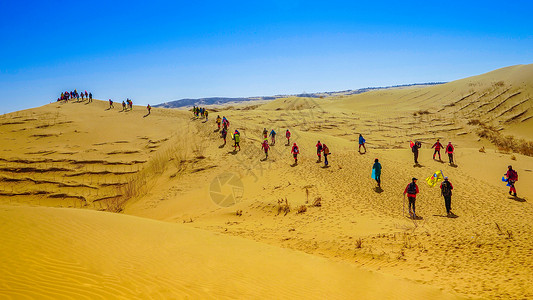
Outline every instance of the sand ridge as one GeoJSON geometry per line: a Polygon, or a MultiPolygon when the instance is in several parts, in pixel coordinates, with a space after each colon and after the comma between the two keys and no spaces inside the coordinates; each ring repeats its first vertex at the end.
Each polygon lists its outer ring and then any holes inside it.
{"type": "MultiPolygon", "coordinates": [[[[219,233],[220,239],[235,236],[278,247],[301,251],[327,260],[360,267],[382,274],[413,280],[444,290],[446,294],[495,299],[532,298],[531,251],[531,212],[533,158],[500,146],[478,134],[483,130],[531,140],[530,98],[532,65],[511,67],[437,86],[381,90],[346,97],[278,99],[270,102],[211,109],[209,121],[194,118],[189,111],[154,108],[150,116],[144,117],[146,111],[138,107],[127,113],[107,109],[106,102],[53,104],[1,117],[0,182],[0,201],[10,209],[24,209],[30,206],[79,207],[120,212],[219,233]],[[212,183],[224,173],[242,181],[242,193],[231,207],[220,206],[211,196],[212,183]],[[429,188],[422,179],[441,169],[455,186],[451,209],[460,217],[455,219],[445,218],[444,202],[437,188],[429,188]],[[416,210],[423,219],[415,221],[406,218],[402,192],[412,176],[419,177],[420,192],[416,210]],[[234,152],[230,138],[224,146],[214,121],[217,115],[226,116],[231,122],[230,129],[241,131],[241,151],[234,152]],[[456,148],[456,166],[449,165],[443,152],[443,162],[432,160],[432,145],[437,137],[444,143],[451,140],[456,148]],[[501,177],[511,163],[521,176],[517,185],[519,197],[510,197],[501,177]],[[262,128],[277,130],[278,138],[266,161],[260,147],[262,128]],[[299,164],[294,166],[284,135],[285,128],[290,129],[301,150],[299,164]],[[317,161],[315,146],[317,140],[327,144],[331,151],[329,168],[317,161]],[[370,174],[374,157],[383,164],[382,190],[377,190],[370,174]],[[418,166],[414,166],[408,142],[415,139],[423,142],[418,166]],[[357,139],[360,132],[367,140],[368,154],[357,153],[357,139]],[[291,211],[278,214],[280,199],[287,199],[291,211]],[[312,205],[318,197],[322,200],[320,206],[312,205]],[[116,199],[128,200],[121,204],[116,199]]],[[[221,193],[232,194],[232,187],[224,187],[221,193]]],[[[252,255],[250,261],[266,262],[252,255]]],[[[102,241],[96,241],[97,247],[107,247],[102,241]]],[[[123,221],[133,228],[135,222],[123,221]]],[[[171,291],[188,295],[187,291],[171,291]]]]}

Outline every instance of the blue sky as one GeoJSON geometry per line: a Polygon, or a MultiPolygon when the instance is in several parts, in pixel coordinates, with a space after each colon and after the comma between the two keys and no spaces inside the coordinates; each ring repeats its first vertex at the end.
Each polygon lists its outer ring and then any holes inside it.
{"type": "Polygon", "coordinates": [[[530,14],[533,10],[533,1],[445,1],[433,4],[428,1],[364,1],[276,1],[269,1],[49,1],[0,1],[0,113],[8,112],[42,105],[54,100],[62,90],[78,89],[92,91],[96,99],[133,99],[135,104],[156,104],[181,98],[254,96],[353,89],[366,87],[438,81],[449,81],[479,74],[510,65],[533,63],[533,25],[530,14]]]}

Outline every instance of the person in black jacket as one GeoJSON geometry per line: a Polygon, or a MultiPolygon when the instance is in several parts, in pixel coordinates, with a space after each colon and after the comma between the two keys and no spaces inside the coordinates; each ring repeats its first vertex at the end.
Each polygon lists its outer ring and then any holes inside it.
{"type": "Polygon", "coordinates": [[[451,211],[451,198],[452,194],[453,186],[449,180],[448,181],[448,177],[444,177],[444,181],[440,184],[441,192],[442,196],[444,197],[447,214],[448,217],[453,216],[453,214],[451,211]]]}
{"type": "Polygon", "coordinates": [[[419,165],[418,160],[419,148],[421,148],[421,142],[417,141],[415,141],[414,145],[412,147],[412,151],[414,155],[414,160],[415,164],[419,165]]]}

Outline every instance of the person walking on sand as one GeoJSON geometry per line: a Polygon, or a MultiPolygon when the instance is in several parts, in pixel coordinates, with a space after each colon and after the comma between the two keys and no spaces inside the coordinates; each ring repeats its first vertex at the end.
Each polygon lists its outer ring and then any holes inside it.
{"type": "Polygon", "coordinates": [[[264,128],[263,133],[263,139],[267,139],[268,137],[268,130],[267,132],[266,128],[264,128]]]}
{"type": "Polygon", "coordinates": [[[205,117],[206,123],[208,120],[208,114],[209,114],[207,110],[205,112],[205,117]]]}
{"type": "Polygon", "coordinates": [[[415,141],[411,146],[414,157],[414,161],[416,165],[420,164],[418,162],[419,149],[421,148],[421,142],[417,141],[415,141]]]}
{"type": "Polygon", "coordinates": [[[367,149],[366,151],[365,141],[366,142],[362,135],[363,134],[359,134],[359,148],[358,150],[360,154],[361,152],[361,147],[363,147],[365,151],[364,153],[366,153],[367,149]]]}
{"type": "Polygon", "coordinates": [[[382,168],[381,164],[379,162],[378,158],[376,158],[372,168],[374,172],[374,179],[375,179],[377,183],[377,187],[380,188],[381,180],[381,176],[380,178],[382,168]]]}
{"type": "Polygon", "coordinates": [[[126,105],[125,101],[122,101],[122,111],[125,111],[126,109],[126,105]]]}
{"type": "Polygon", "coordinates": [[[290,145],[291,131],[290,133],[289,129],[286,130],[287,146],[290,145]]]}
{"type": "Polygon", "coordinates": [[[450,165],[454,164],[453,154],[454,150],[454,148],[451,142],[451,140],[446,147],[446,151],[444,151],[448,154],[449,160],[450,165]]]}
{"type": "Polygon", "coordinates": [[[294,162],[295,160],[294,164],[297,165],[298,161],[298,158],[297,157],[299,153],[299,149],[296,143],[294,143],[292,148],[291,151],[292,155],[293,153],[294,162]]]}
{"type": "Polygon", "coordinates": [[[330,153],[329,149],[326,144],[324,144],[322,145],[322,149],[324,156],[324,166],[328,166],[329,164],[327,157],[330,153]]]}
{"type": "Polygon", "coordinates": [[[320,142],[319,140],[317,144],[316,143],[317,153],[318,158],[317,162],[321,162],[321,154],[323,150],[323,146],[320,142]]]}
{"type": "Polygon", "coordinates": [[[451,211],[451,198],[452,194],[453,186],[449,180],[448,181],[448,177],[444,177],[444,181],[440,184],[441,193],[444,198],[445,202],[445,206],[447,214],[448,218],[449,217],[453,216],[453,213],[451,211]]]}
{"type": "Polygon", "coordinates": [[[268,141],[266,138],[262,143],[262,149],[264,150],[265,154],[265,160],[268,159],[268,152],[270,145],[269,147],[268,141]]]}
{"type": "Polygon", "coordinates": [[[240,144],[240,134],[237,129],[236,131],[235,129],[234,135],[233,133],[234,144],[235,152],[238,146],[240,152],[241,148],[239,142],[240,144]]]}
{"type": "Polygon", "coordinates": [[[219,115],[217,115],[216,122],[217,125],[219,130],[220,130],[221,124],[221,120],[222,120],[219,115]]]}
{"type": "Polygon", "coordinates": [[[113,102],[110,98],[109,100],[109,109],[114,108],[113,103],[113,102]]]}
{"type": "Polygon", "coordinates": [[[229,121],[225,118],[227,117],[223,116],[222,121],[222,125],[224,129],[227,129],[229,126],[229,121]]]}
{"type": "Polygon", "coordinates": [[[516,198],[517,194],[515,186],[515,182],[518,181],[518,175],[516,171],[516,170],[513,169],[511,165],[509,165],[508,168],[508,170],[505,175],[507,178],[508,185],[510,186],[509,194],[515,196],[516,198]]]}
{"type": "Polygon", "coordinates": [[[441,161],[441,157],[440,150],[442,148],[444,148],[442,144],[441,144],[439,139],[437,139],[436,143],[431,147],[436,149],[435,150],[433,156],[433,160],[435,160],[435,157],[438,152],[439,160],[440,161],[441,161]]]}
{"type": "Polygon", "coordinates": [[[275,133],[274,129],[272,129],[269,135],[271,138],[271,145],[274,145],[275,144],[275,140],[276,132],[275,133]]]}
{"type": "Polygon", "coordinates": [[[414,177],[413,176],[412,181],[412,182],[407,185],[404,191],[404,196],[406,193],[408,198],[409,204],[409,214],[412,218],[416,218],[415,205],[416,200],[416,196],[419,192],[419,189],[416,183],[418,179],[414,177]]]}
{"type": "Polygon", "coordinates": [[[227,129],[225,128],[223,128],[221,132],[221,137],[223,138],[224,142],[223,146],[224,145],[226,145],[227,129]]]}
{"type": "Polygon", "coordinates": [[[93,102],[93,97],[92,93],[89,93],[89,103],[93,102]]]}
{"type": "Polygon", "coordinates": [[[148,115],[150,115],[151,111],[151,107],[149,104],[147,105],[148,115]]]}

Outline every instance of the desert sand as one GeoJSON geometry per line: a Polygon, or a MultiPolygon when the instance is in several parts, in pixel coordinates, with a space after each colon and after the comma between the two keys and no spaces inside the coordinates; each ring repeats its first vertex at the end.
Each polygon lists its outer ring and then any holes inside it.
{"type": "Polygon", "coordinates": [[[3,265],[0,278],[0,294],[16,297],[195,298],[385,298],[408,299],[459,298],[520,299],[533,297],[533,233],[532,222],[533,138],[533,65],[518,65],[436,86],[378,90],[356,95],[325,98],[283,98],[264,103],[248,103],[210,109],[209,120],[195,119],[190,111],[153,108],[149,116],[145,108],[136,106],[132,111],[108,110],[106,101],[57,103],[0,116],[0,209],[3,265]],[[453,183],[452,211],[459,217],[447,218],[439,187],[429,187],[424,180],[440,169],[453,183]],[[224,146],[214,121],[217,115],[228,117],[231,130],[240,130],[242,151],[233,151],[231,139],[224,146]],[[412,177],[419,177],[418,220],[408,219],[403,192],[412,177]],[[449,165],[443,150],[442,161],[433,160],[431,147],[438,137],[444,145],[450,140],[455,147],[455,165],[449,165]],[[510,164],[519,172],[518,197],[510,196],[501,178],[510,164]],[[278,135],[266,161],[260,147],[263,128],[276,130],[278,135]],[[300,149],[299,164],[295,166],[283,133],[288,127],[300,149]],[[319,141],[328,145],[330,166],[326,168],[317,160],[315,144],[319,141]],[[383,164],[381,190],[369,176],[375,157],[383,164]],[[418,166],[414,164],[409,142],[416,139],[423,143],[418,166]],[[359,132],[366,138],[367,153],[361,155],[356,147],[359,132]]]}

